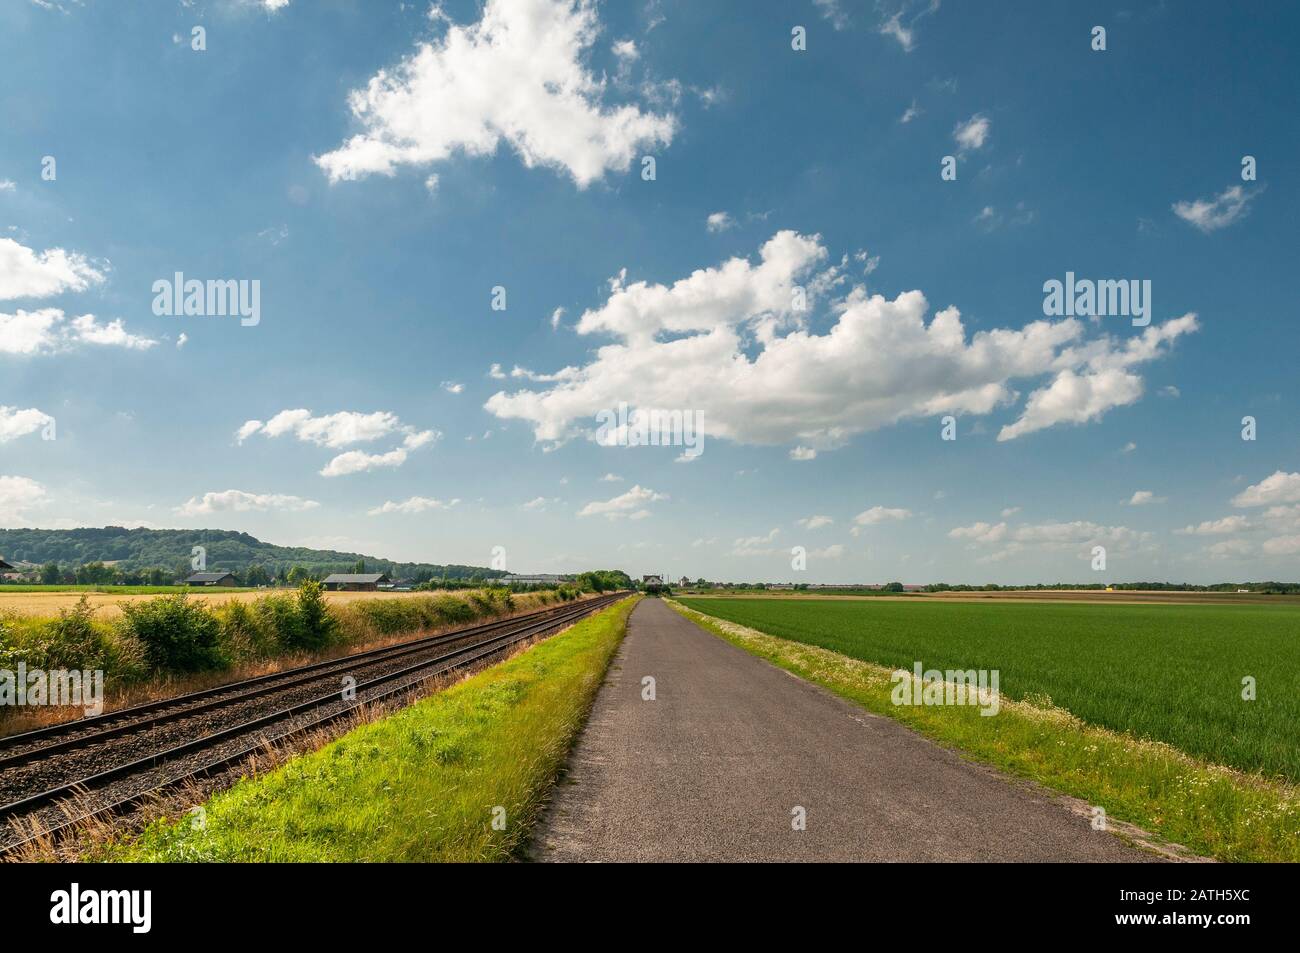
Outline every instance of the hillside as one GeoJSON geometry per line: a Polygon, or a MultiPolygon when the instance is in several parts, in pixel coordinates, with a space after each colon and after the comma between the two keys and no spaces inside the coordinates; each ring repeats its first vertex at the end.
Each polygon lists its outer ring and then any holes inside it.
{"type": "Polygon", "coordinates": [[[42,564],[55,561],[65,568],[101,561],[110,562],[127,571],[155,568],[174,570],[190,567],[193,546],[206,547],[207,569],[238,572],[256,564],[273,574],[299,565],[311,573],[349,571],[363,559],[368,571],[385,572],[397,578],[468,578],[477,574],[485,579],[504,575],[503,571],[471,566],[396,562],[364,554],[273,545],[241,532],[218,530],[172,530],[130,529],[111,527],[64,530],[30,529],[0,529],[0,556],[12,563],[24,562],[42,564]]]}

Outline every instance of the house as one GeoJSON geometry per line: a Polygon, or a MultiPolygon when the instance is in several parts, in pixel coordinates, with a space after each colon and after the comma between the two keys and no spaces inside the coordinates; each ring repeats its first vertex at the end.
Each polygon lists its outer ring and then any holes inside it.
{"type": "Polygon", "coordinates": [[[574,577],[565,575],[541,573],[537,574],[507,574],[495,581],[507,585],[559,585],[572,581],[574,577]]]}
{"type": "Polygon", "coordinates": [[[322,584],[325,589],[333,591],[377,591],[380,585],[390,583],[390,578],[384,573],[369,573],[357,574],[337,573],[327,576],[322,584]]]}
{"type": "Polygon", "coordinates": [[[13,570],[15,569],[15,567],[4,561],[3,558],[0,558],[0,571],[13,570]]]}
{"type": "Polygon", "coordinates": [[[232,587],[237,586],[237,581],[234,575],[228,572],[200,572],[189,576],[185,581],[185,585],[200,587],[211,587],[215,586],[232,587]]]}

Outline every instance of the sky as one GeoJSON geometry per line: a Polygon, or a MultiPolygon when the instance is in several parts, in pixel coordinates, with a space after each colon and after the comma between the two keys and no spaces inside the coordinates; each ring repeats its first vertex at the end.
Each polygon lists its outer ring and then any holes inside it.
{"type": "Polygon", "coordinates": [[[1300,579],[1300,436],[1295,275],[1300,96],[1290,52],[1300,31],[1300,7],[1260,2],[1243,18],[1221,3],[690,2],[251,0],[3,0],[0,28],[0,527],[148,526],[243,530],[272,543],[337,548],[388,558],[554,572],[603,567],[714,579],[837,583],[1190,581],[1300,579]],[[684,422],[651,447],[616,425],[619,406],[684,422]],[[201,290],[175,314],[177,274],[201,290]]]}

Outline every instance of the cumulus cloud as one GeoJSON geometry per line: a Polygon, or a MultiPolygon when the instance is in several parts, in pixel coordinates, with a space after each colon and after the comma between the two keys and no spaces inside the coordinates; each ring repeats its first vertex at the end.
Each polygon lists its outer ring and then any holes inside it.
{"type": "Polygon", "coordinates": [[[1124,526],[1109,526],[1087,521],[1071,521],[1010,526],[1005,522],[994,523],[982,522],[949,530],[948,537],[957,540],[967,540],[978,546],[999,548],[980,559],[980,563],[997,562],[1022,553],[1036,551],[1063,552],[1075,552],[1082,556],[1090,555],[1091,547],[1099,544],[1118,551],[1129,551],[1147,542],[1152,534],[1136,531],[1124,526]]]}
{"type": "Polygon", "coordinates": [[[28,522],[30,510],[45,504],[47,500],[46,489],[39,483],[26,477],[7,475],[0,475],[0,525],[9,526],[20,526],[28,522]]]}
{"type": "Polygon", "coordinates": [[[728,212],[720,211],[708,215],[706,221],[706,226],[708,231],[714,233],[725,231],[735,226],[735,222],[728,212]]]}
{"type": "Polygon", "coordinates": [[[83,255],[60,248],[53,248],[39,253],[10,238],[0,238],[0,300],[48,297],[70,291],[82,291],[105,280],[106,272],[83,255]]]}
{"type": "Polygon", "coordinates": [[[779,534],[779,528],[774,528],[765,535],[737,538],[733,544],[730,555],[737,556],[768,556],[777,554],[780,550],[771,545],[779,534]]]}
{"type": "Polygon", "coordinates": [[[905,520],[912,516],[912,511],[902,508],[890,508],[878,505],[870,508],[856,515],[853,519],[854,525],[859,527],[864,526],[876,525],[884,522],[905,520]]]}
{"type": "Polygon", "coordinates": [[[648,504],[669,499],[666,495],[638,485],[621,494],[605,501],[595,501],[587,503],[577,514],[581,517],[600,515],[610,519],[626,518],[631,519],[643,519],[650,515],[648,504]]]}
{"type": "Polygon", "coordinates": [[[0,445],[35,432],[46,426],[53,418],[36,408],[22,409],[0,405],[0,445]]]}
{"type": "Polygon", "coordinates": [[[1128,505],[1133,506],[1138,506],[1165,502],[1166,497],[1158,497],[1151,491],[1143,490],[1135,491],[1128,501],[1128,505]]]}
{"type": "Polygon", "coordinates": [[[791,460],[798,461],[808,461],[816,458],[817,454],[816,449],[802,446],[796,446],[789,451],[789,456],[791,460]]]}
{"type": "Polygon", "coordinates": [[[301,441],[336,450],[354,444],[401,436],[401,446],[386,453],[369,453],[359,450],[348,451],[333,458],[320,472],[321,476],[334,477],[377,469],[398,467],[407,461],[408,452],[439,440],[442,434],[435,430],[419,430],[402,422],[394,413],[383,411],[368,413],[346,411],[315,417],[310,410],[301,408],[282,411],[267,421],[247,420],[235,433],[239,444],[258,433],[270,438],[291,434],[301,441]]]}
{"type": "Polygon", "coordinates": [[[456,506],[461,500],[455,499],[445,502],[436,499],[417,496],[413,496],[402,502],[389,501],[368,511],[368,515],[372,516],[396,513],[407,514],[414,514],[426,512],[432,510],[444,510],[456,506]]]}
{"type": "Polygon", "coordinates": [[[956,125],[953,131],[953,137],[959,148],[963,152],[981,149],[986,143],[990,134],[991,122],[986,116],[977,113],[967,120],[956,125]]]}
{"type": "Polygon", "coordinates": [[[1191,524],[1181,529],[1177,529],[1173,532],[1179,535],[1228,535],[1250,529],[1252,524],[1245,517],[1238,515],[1233,515],[1216,520],[1204,521],[1198,524],[1191,524]]]}
{"type": "Polygon", "coordinates": [[[1290,473],[1279,470],[1259,483],[1250,486],[1232,499],[1231,504],[1238,507],[1254,507],[1273,504],[1300,502],[1300,473],[1290,473]]]}
{"type": "Polygon", "coordinates": [[[1257,191],[1247,191],[1242,185],[1233,185],[1211,199],[1200,199],[1189,201],[1180,201],[1173,204],[1172,210],[1181,219],[1207,234],[1236,222],[1246,214],[1249,204],[1256,197],[1257,191]]]}
{"type": "Polygon", "coordinates": [[[601,30],[593,0],[487,0],[480,21],[469,25],[449,25],[441,41],[422,42],[393,68],[382,70],[349,96],[349,108],[364,131],[315,160],[333,183],[374,174],[392,175],[401,165],[426,166],[460,153],[477,157],[493,154],[502,141],[515,151],[527,167],[542,165],[567,173],[581,189],[612,171],[626,170],[639,150],[671,142],[678,123],[673,115],[648,113],[634,105],[605,105],[605,84],[582,61],[601,30]]]}
{"type": "Polygon", "coordinates": [[[149,350],[158,344],[156,340],[128,332],[120,318],[105,324],[98,322],[94,315],[88,313],[69,320],[61,309],[46,308],[30,312],[19,309],[14,314],[0,313],[0,354],[32,356],[60,353],[72,350],[81,345],[124,348],[130,350],[149,350]]]}
{"type": "Polygon", "coordinates": [[[205,493],[202,497],[194,497],[175,509],[177,513],[184,516],[206,515],[222,512],[277,511],[300,512],[320,507],[318,502],[292,495],[278,494],[258,494],[234,489],[225,491],[205,493]]]}
{"type": "Polygon", "coordinates": [[[806,529],[811,530],[816,529],[833,524],[834,520],[828,516],[820,515],[815,515],[807,518],[796,520],[796,524],[806,529]]]}
{"type": "Polygon", "coordinates": [[[843,446],[853,435],[912,418],[954,413],[987,414],[1018,399],[1013,381],[1055,375],[1052,384],[1032,394],[1021,419],[1003,429],[999,439],[1009,440],[1059,423],[1093,421],[1113,407],[1138,400],[1143,384],[1131,368],[1162,356],[1176,338],[1197,329],[1194,314],[1146,328],[1140,336],[1117,340],[1104,334],[1088,338],[1086,324],[1074,318],[1033,321],[1019,330],[995,328],[967,336],[959,311],[951,306],[927,318],[929,305],[921,291],[904,292],[891,301],[855,285],[828,306],[834,317],[826,334],[813,333],[797,303],[803,296],[809,308],[848,281],[839,264],[831,264],[819,237],[781,230],[761,247],[757,262],[737,256],[666,285],[614,276],[605,303],[580,315],[577,333],[610,335],[616,342],[598,348],[591,362],[546,376],[526,372],[528,380],[553,386],[492,394],[484,407],[498,417],[529,421],[537,440],[554,445],[593,431],[595,414],[625,401],[633,408],[689,408],[701,411],[700,427],[711,437],[758,445],[787,445],[822,450],[843,446]]]}
{"type": "Polygon", "coordinates": [[[948,534],[951,539],[968,539],[978,543],[985,543],[990,544],[1002,541],[1006,536],[1008,525],[1004,522],[993,524],[981,521],[968,526],[953,528],[948,534]]]}

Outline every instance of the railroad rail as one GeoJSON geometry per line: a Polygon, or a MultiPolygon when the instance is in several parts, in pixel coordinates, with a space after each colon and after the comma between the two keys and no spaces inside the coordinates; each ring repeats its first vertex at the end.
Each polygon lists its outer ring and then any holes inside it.
{"type": "Polygon", "coordinates": [[[553,633],[627,596],[617,593],[404,642],[25,732],[0,739],[0,802],[0,853],[40,836],[58,833],[99,815],[121,811],[162,790],[224,770],[275,743],[343,719],[360,705],[396,700],[432,676],[464,669],[501,653],[526,640],[553,633]],[[75,817],[63,809],[72,797],[99,802],[75,817]],[[353,680],[346,693],[339,688],[345,677],[353,680]],[[36,832],[22,833],[20,821],[36,832]]]}

